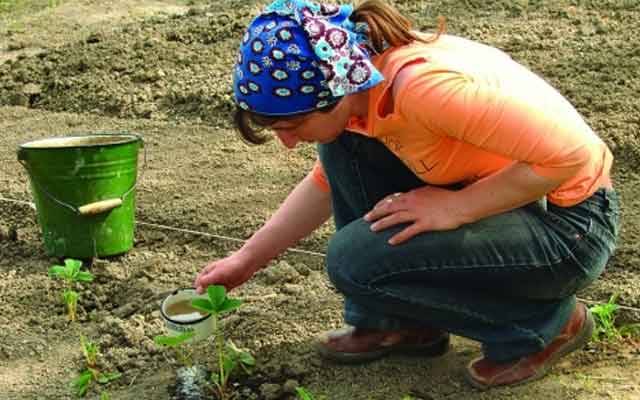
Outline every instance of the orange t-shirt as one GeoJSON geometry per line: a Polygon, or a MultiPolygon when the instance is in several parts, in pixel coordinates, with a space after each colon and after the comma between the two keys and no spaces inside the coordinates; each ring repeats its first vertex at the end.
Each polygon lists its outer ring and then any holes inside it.
{"type": "MultiPolygon", "coordinates": [[[[606,145],[592,130],[571,104],[556,90],[541,78],[513,60],[501,50],[455,36],[443,35],[434,43],[426,44],[417,42],[389,50],[372,60],[386,80],[370,90],[367,121],[352,119],[346,129],[379,140],[427,184],[442,185],[462,182],[467,184],[492,174],[517,160],[529,163],[536,174],[551,178],[563,176],[562,168],[579,168],[579,172],[547,195],[549,201],[560,206],[570,206],[581,202],[608,181],[613,157],[606,145]],[[399,70],[409,64],[414,64],[413,73],[397,91],[392,105],[388,106],[394,80],[399,70]]],[[[321,164],[317,161],[311,173],[316,183],[325,191],[330,190],[321,164]]]]}

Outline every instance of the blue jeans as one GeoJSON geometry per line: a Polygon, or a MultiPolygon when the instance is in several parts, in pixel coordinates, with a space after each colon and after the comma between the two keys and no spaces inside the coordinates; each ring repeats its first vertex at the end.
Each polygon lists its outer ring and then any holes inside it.
{"type": "Polygon", "coordinates": [[[362,217],[382,198],[392,193],[408,191],[426,185],[378,141],[356,134],[346,132],[333,142],[319,145],[318,151],[331,188],[336,232],[329,242],[326,261],[328,274],[333,284],[345,297],[344,322],[362,328],[389,330],[411,328],[436,328],[479,341],[487,358],[497,362],[505,362],[540,351],[561,331],[575,308],[575,293],[595,280],[602,272],[615,247],[619,229],[619,207],[617,195],[612,189],[600,189],[589,198],[575,206],[563,208],[549,203],[546,209],[537,202],[451,230],[422,233],[400,245],[390,246],[386,241],[407,225],[401,225],[376,233],[362,217]]]}

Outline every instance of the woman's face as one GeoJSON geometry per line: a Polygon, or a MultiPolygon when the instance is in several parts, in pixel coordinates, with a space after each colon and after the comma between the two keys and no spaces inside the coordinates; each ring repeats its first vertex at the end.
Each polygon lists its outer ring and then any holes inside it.
{"type": "Polygon", "coordinates": [[[330,112],[323,112],[319,111],[310,113],[296,118],[284,121],[278,121],[270,127],[286,148],[294,148],[299,142],[318,143],[322,144],[331,142],[337,138],[344,130],[351,116],[356,115],[353,105],[356,96],[345,96],[330,112]]]}

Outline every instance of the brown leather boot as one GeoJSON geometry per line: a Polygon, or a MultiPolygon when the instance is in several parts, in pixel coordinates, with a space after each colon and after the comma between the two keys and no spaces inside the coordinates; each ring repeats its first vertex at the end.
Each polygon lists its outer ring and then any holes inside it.
{"type": "Polygon", "coordinates": [[[584,346],[590,340],[594,327],[594,321],[590,311],[584,304],[578,303],[568,322],[557,337],[542,351],[522,358],[516,361],[505,363],[496,363],[481,357],[471,361],[466,368],[466,378],[473,386],[483,390],[498,386],[523,384],[543,377],[560,358],[584,346]]]}
{"type": "Polygon", "coordinates": [[[319,336],[315,344],[315,348],[322,357],[341,363],[352,364],[372,361],[393,353],[401,353],[431,357],[443,355],[449,350],[449,334],[443,331],[426,329],[420,330],[387,331],[371,330],[347,326],[340,329],[329,331],[319,336]]]}

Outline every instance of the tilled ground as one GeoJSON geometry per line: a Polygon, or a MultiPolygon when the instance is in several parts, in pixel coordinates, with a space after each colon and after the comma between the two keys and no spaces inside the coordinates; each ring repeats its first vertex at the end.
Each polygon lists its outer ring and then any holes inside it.
{"type": "MultiPolygon", "coordinates": [[[[5,328],[0,334],[0,399],[71,399],[68,383],[81,363],[76,330],[68,325],[58,298],[59,284],[46,277],[47,268],[55,261],[43,253],[34,211],[25,202],[31,201],[26,174],[15,161],[15,148],[27,140],[76,132],[128,130],[144,136],[146,160],[138,188],[136,246],[125,256],[95,262],[91,268],[98,278],[81,292],[80,329],[101,345],[105,368],[122,372],[124,377],[108,386],[113,399],[166,399],[177,366],[171,352],[157,349],[151,339],[163,331],[157,305],[164,293],[176,287],[187,286],[206,261],[226,255],[240,244],[214,235],[243,239],[260,226],[312,164],[315,157],[313,147],[284,153],[274,142],[258,149],[241,143],[230,128],[230,70],[241,31],[261,2],[233,0],[188,4],[165,1],[68,1],[55,8],[3,21],[0,27],[0,124],[4,145],[0,149],[0,321],[5,328]],[[155,224],[205,233],[199,234],[160,228],[155,224]]],[[[289,390],[296,382],[329,399],[399,399],[410,393],[421,399],[566,399],[640,399],[640,351],[633,341],[611,346],[595,344],[562,362],[548,378],[527,386],[482,393],[472,390],[460,378],[465,363],[480,352],[475,343],[455,338],[453,352],[437,360],[397,357],[360,367],[339,367],[319,361],[310,348],[314,335],[341,324],[341,299],[326,280],[321,256],[290,251],[234,294],[248,303],[223,321],[229,338],[252,351],[258,361],[257,370],[238,392],[241,399],[293,399],[289,390]]],[[[431,29],[440,13],[449,19],[449,32],[494,44],[543,75],[566,94],[612,148],[616,157],[615,180],[623,201],[623,228],[619,250],[601,279],[579,296],[601,302],[617,292],[619,303],[640,308],[640,227],[637,165],[640,161],[639,49],[640,7],[635,1],[396,1],[397,6],[416,20],[419,29],[431,29]]],[[[298,247],[321,254],[333,228],[328,224],[298,247]]],[[[210,367],[214,365],[211,341],[197,346],[196,359],[210,367]]],[[[622,322],[640,321],[640,316],[627,309],[621,315],[622,322]]]]}

